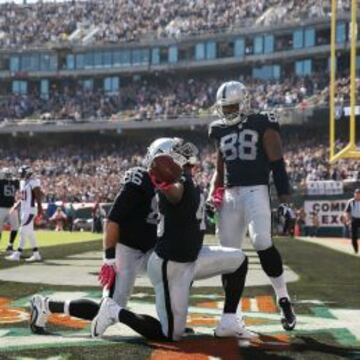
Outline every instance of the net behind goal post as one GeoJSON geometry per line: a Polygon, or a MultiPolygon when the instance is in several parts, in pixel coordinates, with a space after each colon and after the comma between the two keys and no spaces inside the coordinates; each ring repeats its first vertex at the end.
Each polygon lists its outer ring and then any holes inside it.
{"type": "Polygon", "coordinates": [[[330,157],[329,159],[331,163],[343,158],[351,158],[360,159],[360,148],[357,148],[356,143],[356,77],[357,35],[357,0],[351,0],[351,12],[350,35],[351,39],[350,60],[350,101],[349,136],[347,145],[338,152],[336,148],[336,128],[335,124],[336,118],[335,98],[336,86],[336,50],[337,45],[336,38],[337,14],[337,0],[331,0],[331,45],[330,68],[330,97],[329,101],[330,105],[330,157]]]}

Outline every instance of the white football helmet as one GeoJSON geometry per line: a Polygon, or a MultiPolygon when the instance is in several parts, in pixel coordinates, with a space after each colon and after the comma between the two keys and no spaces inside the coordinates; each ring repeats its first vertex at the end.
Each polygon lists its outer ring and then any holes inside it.
{"type": "Polygon", "coordinates": [[[250,112],[250,95],[245,85],[240,82],[236,81],[230,81],[222,84],[217,91],[216,98],[216,109],[219,115],[227,125],[233,125],[244,120],[250,112]],[[232,105],[238,105],[238,109],[236,111],[226,112],[224,111],[223,107],[230,106],[232,105]]]}
{"type": "Polygon", "coordinates": [[[197,161],[198,150],[195,145],[189,142],[185,143],[183,139],[179,138],[158,138],[153,142],[149,145],[145,161],[145,165],[149,168],[154,158],[158,155],[163,154],[167,154],[171,156],[177,164],[178,163],[182,167],[188,164],[194,165],[197,161]]]}
{"type": "Polygon", "coordinates": [[[21,180],[22,179],[27,179],[31,177],[33,175],[33,171],[30,166],[26,165],[24,165],[20,167],[18,171],[21,180]]]}
{"type": "Polygon", "coordinates": [[[8,180],[12,179],[13,175],[10,169],[5,167],[0,170],[0,179],[3,180],[8,180]]]}

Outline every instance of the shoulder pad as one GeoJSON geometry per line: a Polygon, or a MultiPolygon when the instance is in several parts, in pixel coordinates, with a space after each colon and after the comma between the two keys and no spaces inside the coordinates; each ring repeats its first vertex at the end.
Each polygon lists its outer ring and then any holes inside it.
{"type": "Polygon", "coordinates": [[[216,120],[210,123],[209,128],[209,137],[212,138],[216,138],[217,136],[217,130],[222,128],[227,127],[221,119],[218,120],[216,120]]]}
{"type": "Polygon", "coordinates": [[[278,115],[276,114],[277,113],[264,111],[259,114],[258,115],[262,117],[262,121],[264,121],[266,125],[264,126],[267,128],[271,128],[277,131],[279,131],[280,130],[279,119],[278,115]]]}
{"type": "Polygon", "coordinates": [[[35,188],[40,187],[40,180],[38,179],[31,179],[29,182],[30,186],[33,188],[35,188]]]}

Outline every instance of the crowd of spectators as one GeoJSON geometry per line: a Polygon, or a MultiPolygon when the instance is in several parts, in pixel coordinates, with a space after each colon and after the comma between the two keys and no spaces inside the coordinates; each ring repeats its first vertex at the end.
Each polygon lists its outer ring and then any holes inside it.
{"type": "Polygon", "coordinates": [[[225,78],[220,76],[194,77],[182,78],[170,74],[162,76],[150,76],[126,82],[121,87],[119,92],[111,94],[105,93],[101,90],[85,90],[78,84],[67,85],[55,84],[51,87],[49,98],[43,98],[33,89],[29,95],[11,95],[0,100],[0,121],[7,119],[41,118],[83,120],[89,120],[103,118],[144,120],[167,119],[185,115],[197,116],[211,113],[215,98],[217,89],[224,80],[238,79],[244,82],[250,90],[253,108],[264,110],[277,108],[317,106],[323,104],[327,101],[326,93],[327,77],[316,73],[311,77],[290,77],[280,81],[263,81],[229,75],[225,78]]]}
{"type": "MultiPolygon", "coordinates": [[[[65,141],[49,147],[49,144],[36,145],[36,141],[29,145],[22,145],[18,141],[16,146],[5,146],[0,149],[0,168],[9,167],[15,171],[21,164],[26,163],[31,165],[35,172],[40,176],[44,192],[47,200],[55,200],[77,202],[111,202],[114,198],[119,189],[121,179],[127,169],[133,166],[142,165],[147,144],[143,141],[106,139],[99,136],[97,140],[91,139],[87,142],[73,142],[65,141]]],[[[311,130],[313,137],[307,136],[311,133],[302,132],[299,137],[299,129],[283,132],[285,147],[285,157],[292,186],[296,190],[304,189],[308,180],[359,180],[360,166],[359,161],[347,160],[342,160],[333,165],[328,164],[328,149],[322,134],[314,137],[314,130],[311,130]]],[[[200,149],[200,160],[198,170],[196,174],[197,181],[204,187],[208,185],[214,169],[215,153],[212,145],[208,143],[205,132],[192,140],[200,149]]]]}
{"type": "MultiPolygon", "coordinates": [[[[174,37],[204,33],[223,31],[249,26],[254,23],[267,25],[279,22],[292,22],[311,17],[319,17],[327,15],[330,10],[330,0],[316,0],[230,0],[226,1],[206,0],[112,0],[105,1],[86,0],[63,1],[49,2],[45,1],[24,5],[15,4],[11,2],[0,5],[0,47],[26,47],[70,41],[87,37],[87,41],[95,41],[112,43],[124,41],[135,41],[150,37],[155,38],[174,37]]],[[[340,0],[338,11],[348,11],[350,0],[340,0]]]]}

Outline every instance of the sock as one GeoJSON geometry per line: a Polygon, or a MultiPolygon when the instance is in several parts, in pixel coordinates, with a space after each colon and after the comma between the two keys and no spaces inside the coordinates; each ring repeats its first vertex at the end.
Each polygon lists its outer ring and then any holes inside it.
{"type": "Polygon", "coordinates": [[[352,239],[352,243],[353,247],[355,253],[358,253],[358,243],[357,239],[352,239]]]}
{"type": "Polygon", "coordinates": [[[88,299],[79,299],[77,300],[73,300],[69,302],[68,311],[69,315],[75,317],[86,320],[93,320],[96,316],[99,310],[99,304],[96,302],[92,300],[88,299]]]}
{"type": "Polygon", "coordinates": [[[51,313],[59,313],[64,314],[81,319],[86,320],[93,320],[97,314],[99,309],[99,305],[95,301],[87,299],[80,299],[68,301],[61,301],[53,300],[49,299],[47,303],[48,304],[48,308],[51,313]]]}
{"type": "Polygon", "coordinates": [[[11,246],[12,248],[15,241],[17,234],[17,230],[14,230],[10,232],[9,241],[9,247],[11,246]]]}
{"type": "Polygon", "coordinates": [[[60,301],[48,299],[47,302],[47,307],[50,313],[59,313],[64,314],[65,312],[65,303],[64,301],[60,301]]]}
{"type": "Polygon", "coordinates": [[[118,314],[118,318],[120,322],[125,324],[138,333],[146,338],[150,340],[163,341],[169,341],[170,339],[165,336],[162,331],[161,323],[156,319],[150,316],[146,315],[142,315],[136,314],[130,311],[125,309],[121,309],[118,314]]]}
{"type": "Polygon", "coordinates": [[[287,289],[284,273],[283,274],[277,277],[269,277],[277,297],[277,301],[278,300],[282,298],[285,297],[290,299],[287,289]]]}
{"type": "Polygon", "coordinates": [[[245,285],[245,281],[248,268],[248,259],[249,258],[245,257],[244,261],[238,269],[234,273],[222,275],[222,281],[225,294],[224,308],[223,311],[225,313],[231,313],[235,314],[237,310],[243,291],[245,285]]]}

